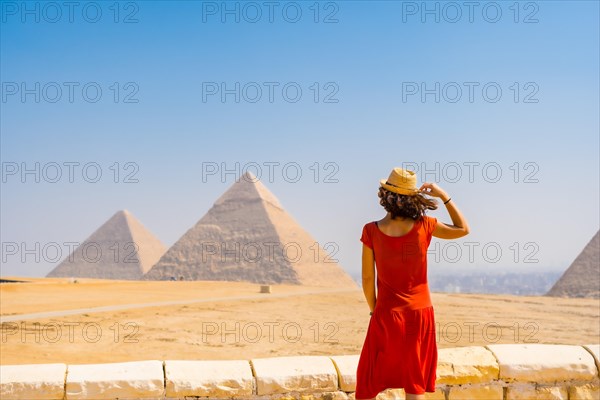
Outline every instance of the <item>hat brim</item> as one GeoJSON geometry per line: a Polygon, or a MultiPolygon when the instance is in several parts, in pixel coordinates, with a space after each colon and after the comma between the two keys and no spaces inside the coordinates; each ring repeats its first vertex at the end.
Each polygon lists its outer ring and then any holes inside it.
{"type": "Polygon", "coordinates": [[[419,190],[415,188],[413,189],[407,189],[394,186],[392,186],[386,183],[388,179],[381,179],[380,182],[381,187],[382,187],[387,190],[398,194],[407,195],[415,195],[419,193],[419,190]]]}

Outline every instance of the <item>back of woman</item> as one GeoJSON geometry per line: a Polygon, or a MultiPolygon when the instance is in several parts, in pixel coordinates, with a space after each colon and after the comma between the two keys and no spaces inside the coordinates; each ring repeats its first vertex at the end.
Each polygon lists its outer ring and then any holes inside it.
{"type": "Polygon", "coordinates": [[[432,238],[432,233],[437,223],[437,219],[429,216],[423,216],[413,223],[413,227],[407,234],[400,236],[390,236],[383,232],[376,221],[364,225],[361,241],[373,250],[377,274],[378,302],[384,301],[395,309],[407,308],[414,309],[424,308],[431,305],[427,280],[427,250],[432,238]]]}
{"type": "Polygon", "coordinates": [[[427,250],[433,236],[445,239],[451,239],[465,236],[469,230],[467,223],[446,193],[434,183],[425,183],[417,190],[415,172],[396,167],[387,180],[381,180],[379,192],[380,203],[388,213],[382,220],[365,223],[360,240],[363,244],[362,268],[363,291],[372,314],[357,369],[356,399],[375,398],[378,393],[389,388],[404,388],[407,400],[422,399],[425,392],[435,392],[437,350],[435,330],[435,317],[427,279],[427,250]],[[436,218],[425,215],[425,211],[437,209],[436,202],[423,196],[423,194],[441,198],[446,206],[453,221],[452,225],[439,222],[436,218]]]}

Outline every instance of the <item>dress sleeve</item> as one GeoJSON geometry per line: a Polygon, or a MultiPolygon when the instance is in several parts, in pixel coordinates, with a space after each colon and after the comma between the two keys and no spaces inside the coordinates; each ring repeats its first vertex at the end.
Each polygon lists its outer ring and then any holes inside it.
{"type": "Polygon", "coordinates": [[[369,224],[365,224],[362,231],[362,237],[361,235],[360,241],[368,247],[372,249],[373,249],[372,239],[371,236],[371,232],[369,228],[369,224]]]}
{"type": "Polygon", "coordinates": [[[426,216],[426,220],[427,232],[428,236],[431,236],[437,225],[437,218],[429,216],[426,216]]]}

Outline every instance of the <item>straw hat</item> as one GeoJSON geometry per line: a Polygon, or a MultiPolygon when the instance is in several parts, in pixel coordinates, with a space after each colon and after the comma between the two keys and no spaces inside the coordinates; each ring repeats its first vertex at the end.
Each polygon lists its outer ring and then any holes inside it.
{"type": "Polygon", "coordinates": [[[416,172],[397,167],[392,170],[387,180],[382,178],[380,181],[381,186],[385,189],[392,192],[405,195],[415,195],[420,192],[416,186],[416,172]]]}

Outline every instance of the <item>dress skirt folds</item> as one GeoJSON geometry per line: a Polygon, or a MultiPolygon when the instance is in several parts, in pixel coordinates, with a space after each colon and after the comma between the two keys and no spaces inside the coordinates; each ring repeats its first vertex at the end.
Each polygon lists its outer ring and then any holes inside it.
{"type": "Polygon", "coordinates": [[[357,369],[356,399],[372,398],[382,391],[389,388],[404,388],[406,393],[417,394],[435,391],[437,352],[434,311],[427,282],[427,249],[431,240],[431,234],[438,222],[435,218],[424,216],[415,222],[411,231],[404,236],[396,237],[386,235],[380,230],[375,221],[364,225],[361,241],[374,251],[377,274],[377,296],[375,309],[369,323],[357,369]]]}

